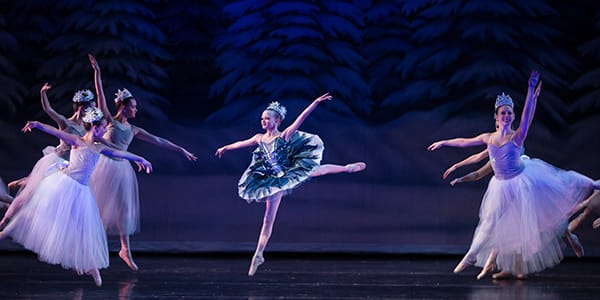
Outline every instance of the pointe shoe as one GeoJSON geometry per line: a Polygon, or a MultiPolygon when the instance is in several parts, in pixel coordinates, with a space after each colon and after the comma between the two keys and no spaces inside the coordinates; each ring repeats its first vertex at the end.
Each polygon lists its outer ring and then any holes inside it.
{"type": "Polygon", "coordinates": [[[138,271],[139,269],[138,267],[133,260],[129,251],[123,249],[119,251],[119,257],[127,264],[130,269],[134,271],[138,271]]]}
{"type": "Polygon", "coordinates": [[[528,278],[526,274],[516,274],[515,277],[518,280],[524,280],[528,278]]]}
{"type": "Polygon", "coordinates": [[[96,269],[89,272],[87,273],[90,275],[91,275],[97,287],[100,287],[102,284],[102,280],[101,276],[99,272],[100,271],[96,269]]]}
{"type": "Polygon", "coordinates": [[[496,273],[492,275],[492,278],[496,280],[501,279],[499,280],[506,279],[507,279],[511,277],[511,274],[508,272],[503,271],[496,273]]]}
{"type": "Polygon", "coordinates": [[[477,276],[477,280],[479,280],[486,276],[489,272],[492,272],[495,268],[496,270],[496,265],[494,262],[490,262],[488,261],[481,271],[477,276]]]}
{"type": "Polygon", "coordinates": [[[264,263],[264,258],[261,256],[254,256],[252,260],[251,265],[248,272],[248,276],[254,276],[255,272],[256,274],[257,269],[260,265],[264,263]]]}
{"type": "Polygon", "coordinates": [[[362,162],[358,162],[354,163],[348,164],[345,166],[347,168],[347,172],[350,173],[360,172],[366,168],[366,163],[362,162]]]}
{"type": "Polygon", "coordinates": [[[472,265],[477,261],[471,257],[465,256],[454,269],[453,271],[455,274],[460,272],[464,270],[468,267],[472,265]]]}
{"type": "Polygon", "coordinates": [[[577,257],[581,257],[584,256],[584,251],[583,247],[580,242],[578,238],[575,234],[571,233],[568,233],[568,238],[567,238],[573,250],[577,257]]]}

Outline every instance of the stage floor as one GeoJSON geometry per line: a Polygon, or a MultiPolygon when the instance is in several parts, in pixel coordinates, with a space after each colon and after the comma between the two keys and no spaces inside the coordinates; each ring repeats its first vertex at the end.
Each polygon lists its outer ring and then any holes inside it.
{"type": "Polygon", "coordinates": [[[0,253],[0,299],[219,299],[542,299],[546,300],[561,299],[599,299],[600,292],[600,259],[568,259],[558,266],[522,281],[512,280],[493,281],[490,277],[477,281],[475,276],[479,268],[471,268],[456,276],[451,271],[460,257],[430,256],[395,256],[321,255],[267,254],[265,262],[254,277],[246,276],[250,254],[188,255],[160,255],[138,254],[136,260],[141,269],[132,273],[116,255],[111,255],[111,267],[101,272],[104,282],[103,287],[95,287],[91,276],[78,276],[74,272],[40,262],[31,253],[0,253]]]}

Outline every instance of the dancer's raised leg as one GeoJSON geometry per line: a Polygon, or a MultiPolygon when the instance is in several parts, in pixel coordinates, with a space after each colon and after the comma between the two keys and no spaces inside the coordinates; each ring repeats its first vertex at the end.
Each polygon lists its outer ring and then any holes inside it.
{"type": "Polygon", "coordinates": [[[311,177],[315,177],[324,175],[328,174],[345,173],[343,172],[349,173],[353,173],[361,171],[366,168],[366,163],[362,162],[354,162],[356,163],[345,164],[347,165],[325,164],[321,165],[314,170],[311,174],[311,177]]]}
{"type": "Polygon", "coordinates": [[[119,256],[133,271],[137,271],[139,269],[132,257],[130,245],[129,235],[121,233],[120,236],[121,248],[119,252],[119,256]]]}

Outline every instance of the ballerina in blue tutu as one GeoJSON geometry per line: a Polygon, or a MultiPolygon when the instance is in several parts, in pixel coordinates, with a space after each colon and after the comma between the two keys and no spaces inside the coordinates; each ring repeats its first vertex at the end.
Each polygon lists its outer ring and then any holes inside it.
{"type": "Polygon", "coordinates": [[[519,128],[514,131],[511,127],[514,121],[513,100],[506,94],[498,96],[495,106],[495,116],[499,126],[495,132],[482,134],[473,138],[459,138],[435,142],[428,147],[431,152],[444,146],[457,147],[465,147],[486,144],[494,174],[491,179],[480,208],[480,222],[475,232],[470,249],[454,271],[459,272],[471,265],[483,267],[480,278],[496,267],[502,271],[493,275],[494,279],[505,278],[513,275],[523,279],[527,274],[540,271],[558,264],[563,259],[562,239],[568,219],[594,190],[600,188],[600,183],[573,171],[561,170],[538,159],[521,159],[522,149],[533,118],[541,84],[538,71],[533,71],[530,76],[527,94],[519,128]]]}
{"type": "Polygon", "coordinates": [[[264,262],[263,253],[270,237],[277,212],[282,197],[299,185],[313,177],[344,172],[352,173],[364,170],[367,166],[363,161],[344,165],[327,164],[321,165],[322,153],[325,147],[319,136],[297,130],[299,127],[320,102],[332,99],[330,94],[326,93],[313,101],[297,118],[291,125],[282,131],[277,128],[285,118],[287,111],[279,102],[272,102],[263,112],[261,116],[261,125],[266,133],[259,133],[248,139],[236,142],[217,149],[215,155],[220,158],[226,151],[247,147],[258,146],[253,153],[251,163],[239,180],[238,187],[239,196],[249,202],[262,202],[266,204],[265,213],[258,243],[247,275],[253,276],[259,266],[264,262]]]}

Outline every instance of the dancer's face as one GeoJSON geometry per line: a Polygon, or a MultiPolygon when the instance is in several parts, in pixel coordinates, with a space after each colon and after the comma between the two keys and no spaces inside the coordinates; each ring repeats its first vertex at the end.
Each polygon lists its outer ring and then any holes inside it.
{"type": "Polygon", "coordinates": [[[101,137],[105,134],[106,130],[107,121],[104,119],[102,119],[99,125],[95,125],[92,127],[93,133],[95,138],[101,137]]]}
{"type": "Polygon", "coordinates": [[[280,120],[279,115],[275,112],[271,110],[264,110],[261,116],[261,125],[264,130],[272,130],[277,128],[279,124],[280,120]]]}
{"type": "Polygon", "coordinates": [[[126,118],[134,118],[136,117],[137,109],[137,101],[134,99],[130,99],[126,105],[124,107],[123,112],[126,118]]]}
{"type": "Polygon", "coordinates": [[[499,107],[496,114],[496,118],[498,126],[501,127],[510,126],[514,120],[514,115],[513,108],[509,106],[502,106],[500,107],[499,107]]]}

